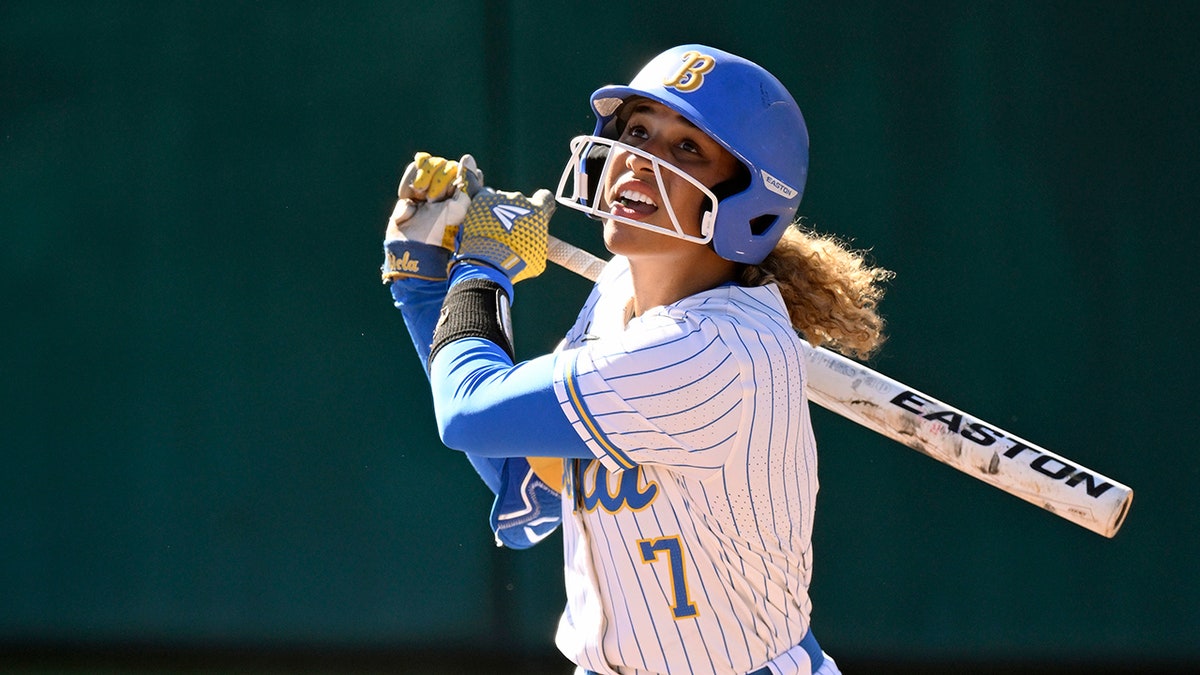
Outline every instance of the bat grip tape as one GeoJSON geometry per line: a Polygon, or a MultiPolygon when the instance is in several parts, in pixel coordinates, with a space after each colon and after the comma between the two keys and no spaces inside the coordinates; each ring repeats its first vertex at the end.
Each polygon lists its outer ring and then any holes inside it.
{"type": "Polygon", "coordinates": [[[515,361],[512,335],[510,305],[507,293],[499,283],[483,279],[465,279],[451,285],[444,300],[438,322],[435,328],[428,364],[432,364],[439,350],[454,341],[472,337],[482,338],[496,344],[509,356],[510,360],[515,361]]]}

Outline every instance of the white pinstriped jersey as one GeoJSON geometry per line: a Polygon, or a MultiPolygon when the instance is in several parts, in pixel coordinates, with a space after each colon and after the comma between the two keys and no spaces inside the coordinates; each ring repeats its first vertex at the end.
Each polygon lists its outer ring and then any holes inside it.
{"type": "Polygon", "coordinates": [[[779,674],[809,673],[809,657],[797,646],[809,628],[812,522],[818,484],[816,455],[805,392],[800,347],[776,287],[719,287],[649,311],[625,324],[627,301],[633,296],[627,261],[618,256],[607,266],[555,359],[555,388],[564,413],[598,459],[568,462],[564,507],[565,576],[568,603],[556,637],[559,648],[581,666],[600,673],[646,673],[743,674],[770,663],[779,674]]]}

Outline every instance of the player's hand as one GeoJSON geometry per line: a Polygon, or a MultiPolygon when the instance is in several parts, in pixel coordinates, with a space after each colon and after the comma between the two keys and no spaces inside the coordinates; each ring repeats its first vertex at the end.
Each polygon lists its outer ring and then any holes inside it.
{"type": "Polygon", "coordinates": [[[466,182],[467,191],[471,196],[470,206],[460,228],[454,260],[483,262],[498,269],[509,277],[514,283],[540,275],[547,266],[548,222],[556,207],[553,195],[549,190],[542,189],[527,197],[517,192],[503,192],[482,186],[482,181],[471,175],[466,182]]]}
{"type": "Polygon", "coordinates": [[[406,169],[398,189],[398,200],[388,223],[384,241],[385,259],[381,271],[384,284],[400,278],[446,279],[450,254],[454,251],[458,227],[469,208],[470,198],[463,187],[469,175],[473,184],[482,183],[482,174],[477,168],[472,155],[465,155],[458,161],[433,156],[426,152],[418,152],[406,169]]]}
{"type": "Polygon", "coordinates": [[[429,152],[416,152],[413,161],[409,164],[401,181],[398,193],[400,198],[420,201],[437,202],[454,194],[461,167],[468,167],[476,171],[472,155],[465,155],[457,162],[445,158],[432,156],[429,152]]]}

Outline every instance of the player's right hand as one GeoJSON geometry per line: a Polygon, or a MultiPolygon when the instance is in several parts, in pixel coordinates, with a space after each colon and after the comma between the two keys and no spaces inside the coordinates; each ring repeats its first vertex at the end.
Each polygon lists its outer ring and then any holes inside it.
{"type": "Polygon", "coordinates": [[[464,187],[470,175],[472,182],[482,183],[482,174],[477,168],[471,155],[464,155],[457,161],[433,156],[426,152],[418,152],[406,169],[398,189],[398,200],[388,223],[384,241],[385,259],[381,269],[382,281],[386,284],[401,278],[416,278],[432,280],[446,280],[450,254],[454,251],[458,228],[471,202],[464,187]]]}

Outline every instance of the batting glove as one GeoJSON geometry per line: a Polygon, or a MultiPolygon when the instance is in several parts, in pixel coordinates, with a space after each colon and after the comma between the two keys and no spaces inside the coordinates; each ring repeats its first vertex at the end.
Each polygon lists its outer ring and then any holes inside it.
{"type": "Polygon", "coordinates": [[[470,261],[486,263],[501,271],[514,283],[540,275],[546,267],[549,220],[556,207],[552,192],[545,189],[538,190],[529,198],[517,192],[504,192],[481,186],[483,181],[469,175],[466,185],[471,198],[470,206],[460,228],[454,261],[470,261]]]}
{"type": "Polygon", "coordinates": [[[388,224],[384,242],[385,260],[381,268],[382,281],[386,284],[401,278],[414,278],[445,281],[450,257],[455,247],[458,228],[470,205],[470,198],[463,187],[469,175],[473,184],[482,183],[482,174],[476,167],[474,158],[468,153],[457,162],[418,151],[406,169],[398,189],[398,200],[388,224]]]}

